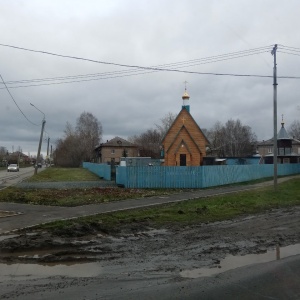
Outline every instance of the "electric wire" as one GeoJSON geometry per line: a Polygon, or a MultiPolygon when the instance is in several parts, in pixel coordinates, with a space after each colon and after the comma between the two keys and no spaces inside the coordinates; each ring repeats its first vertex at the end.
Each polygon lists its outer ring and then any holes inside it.
{"type": "Polygon", "coordinates": [[[277,52],[287,54],[296,56],[300,56],[300,51],[297,55],[297,53],[282,51],[278,51],[277,49],[277,52]]]}
{"type": "MultiPolygon", "coordinates": [[[[132,70],[123,70],[107,72],[90,74],[80,75],[66,76],[38,79],[23,80],[11,81],[5,82],[8,84],[24,83],[37,82],[49,81],[60,80],[65,80],[78,78],[93,77],[100,77],[109,75],[118,74],[131,73],[139,71],[141,69],[136,69],[132,70]]],[[[210,62],[203,62],[194,63],[192,64],[190,63],[186,65],[177,67],[180,68],[194,66],[202,64],[212,63],[210,62]]],[[[252,55],[254,54],[248,54],[241,56],[237,56],[233,58],[219,59],[212,61],[213,62],[223,61],[226,60],[252,55]]],[[[167,64],[163,65],[153,66],[153,68],[157,67],[166,66],[173,66],[184,63],[186,62],[181,62],[179,63],[167,64]]],[[[261,52],[256,52],[255,54],[264,53],[265,51],[261,52]]]]}
{"type": "MultiPolygon", "coordinates": [[[[178,70],[182,68],[192,67],[203,64],[211,63],[233,59],[269,52],[271,46],[267,46],[230,53],[197,59],[190,60],[147,67],[141,66],[120,64],[93,60],[74,56],[64,55],[38,50],[30,49],[9,45],[0,44],[0,46],[8,47],[20,50],[28,51],[51,55],[68,58],[90,61],[103,64],[110,64],[110,65],[126,67],[126,69],[114,71],[91,74],[55,77],[51,78],[11,81],[6,83],[11,85],[10,88],[17,88],[65,84],[81,82],[101,80],[147,74],[155,72],[176,72],[203,75],[225,76],[246,77],[273,78],[271,76],[266,75],[246,74],[216,73],[208,72],[196,72],[185,70],[178,70]],[[174,69],[165,67],[178,67],[174,69]],[[26,84],[28,85],[15,85],[17,84],[26,84]],[[28,83],[39,83],[37,84],[27,84],[28,83]],[[129,71],[128,68],[132,68],[129,71]],[[49,83],[43,83],[45,82],[51,82],[49,83]]],[[[299,79],[300,77],[296,76],[278,76],[278,78],[299,79]]],[[[284,48],[288,48],[297,49],[297,48],[282,46],[284,48]]],[[[284,52],[279,50],[279,52],[286,53],[284,52]]]]}
{"type": "Polygon", "coordinates": [[[19,106],[10,92],[8,88],[5,83],[3,78],[1,74],[0,77],[5,87],[11,98],[21,113],[25,118],[27,121],[36,126],[40,126],[39,125],[34,123],[30,120],[27,117],[24,113],[19,106]]]}
{"type": "Polygon", "coordinates": [[[299,51],[300,53],[300,48],[287,46],[279,44],[280,48],[291,49],[292,50],[299,51]]]}
{"type": "MultiPolygon", "coordinates": [[[[24,48],[10,45],[0,44],[0,46],[8,47],[21,50],[51,55],[68,58],[90,61],[103,64],[108,64],[116,66],[120,66],[133,69],[128,71],[128,69],[94,74],[80,75],[39,79],[12,81],[9,82],[10,85],[28,83],[48,81],[55,81],[59,80],[65,82],[53,82],[50,84],[36,84],[17,86],[12,86],[9,88],[16,88],[34,86],[47,85],[78,82],[96,80],[115,78],[128,76],[128,74],[133,75],[140,75],[149,73],[162,71],[175,72],[180,72],[191,73],[188,71],[177,70],[186,67],[192,67],[197,65],[216,62],[259,54],[269,51],[270,46],[266,46],[252,49],[235,52],[224,54],[208,57],[173,63],[165,64],[149,67],[113,63],[93,60],[79,57],[64,55],[43,51],[24,48]],[[79,78],[82,77],[82,78],[89,77],[97,77],[92,79],[76,80],[68,80],[71,79],[79,78]],[[178,69],[171,69],[165,67],[174,67],[175,65],[178,69]],[[114,75],[118,74],[117,76],[107,76],[110,75],[114,75]]],[[[231,76],[235,76],[239,74],[219,74],[221,75],[231,76]]],[[[204,73],[198,72],[197,74],[203,74],[207,75],[210,73],[204,73]]],[[[212,75],[219,75],[214,73],[209,74],[212,75]]]]}
{"type": "MultiPolygon", "coordinates": [[[[141,66],[135,65],[131,65],[118,63],[103,61],[86,58],[68,55],[59,54],[51,52],[39,50],[37,50],[21,47],[10,45],[4,44],[0,44],[0,46],[13,48],[15,49],[44,54],[65,58],[69,58],[71,59],[87,61],[100,64],[111,65],[115,66],[131,68],[146,69],[157,69],[154,67],[155,68],[141,66]]],[[[247,50],[225,54],[225,56],[234,54],[239,53],[249,52],[259,50],[265,49],[271,46],[266,46],[264,47],[263,47],[247,50]]],[[[223,55],[220,56],[224,56],[224,53],[223,55]]]]}
{"type": "MultiPolygon", "coordinates": [[[[99,77],[116,74],[120,74],[136,72],[140,72],[138,68],[133,70],[123,70],[107,72],[91,74],[79,75],[68,76],[62,77],[57,77],[40,79],[22,80],[5,82],[8,84],[24,83],[35,82],[49,81],[58,80],[65,80],[77,78],[92,77],[99,77]]],[[[188,64],[181,66],[177,67],[180,68],[194,66],[202,64],[206,64],[209,63],[222,61],[241,57],[245,57],[251,55],[267,52],[265,51],[259,51],[261,52],[252,53],[244,55],[236,56],[232,58],[225,58],[219,59],[212,61],[205,61],[201,62],[201,61],[195,63],[191,63],[191,62],[195,62],[197,60],[192,60],[183,62],[167,64],[150,67],[148,68],[153,68],[169,66],[174,66],[189,62],[188,63],[188,64]]],[[[204,59],[200,59],[202,60],[206,60],[206,58],[204,59]]]]}

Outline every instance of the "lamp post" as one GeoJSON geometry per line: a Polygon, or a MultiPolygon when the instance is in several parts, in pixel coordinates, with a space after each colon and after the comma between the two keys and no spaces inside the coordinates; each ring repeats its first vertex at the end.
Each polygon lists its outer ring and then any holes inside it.
{"type": "Polygon", "coordinates": [[[44,128],[46,122],[45,118],[45,114],[39,109],[34,105],[31,102],[30,105],[37,109],[39,111],[43,114],[43,118],[42,123],[41,131],[39,143],[37,155],[37,160],[35,166],[35,170],[34,174],[36,175],[37,173],[37,169],[38,167],[37,162],[40,156],[40,153],[42,141],[44,128]]]}

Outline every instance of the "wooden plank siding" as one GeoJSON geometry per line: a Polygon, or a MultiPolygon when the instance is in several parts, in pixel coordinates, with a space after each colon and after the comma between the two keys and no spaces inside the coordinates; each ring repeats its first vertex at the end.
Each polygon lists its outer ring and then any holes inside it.
{"type": "Polygon", "coordinates": [[[206,156],[206,146],[209,142],[187,109],[183,108],[182,109],[171,126],[164,138],[162,144],[164,151],[164,166],[180,166],[180,156],[181,154],[185,155],[186,159],[186,166],[197,166],[202,165],[203,157],[206,156]]]}

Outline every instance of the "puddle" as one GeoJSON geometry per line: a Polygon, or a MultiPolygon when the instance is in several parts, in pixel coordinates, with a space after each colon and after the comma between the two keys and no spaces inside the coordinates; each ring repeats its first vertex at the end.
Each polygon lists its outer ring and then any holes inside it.
{"type": "Polygon", "coordinates": [[[11,280],[15,280],[34,279],[47,277],[52,276],[57,276],[80,277],[92,277],[100,275],[102,271],[100,264],[96,263],[74,263],[59,264],[55,263],[43,264],[0,264],[1,275],[0,276],[0,281],[7,279],[11,280]]]}
{"type": "Polygon", "coordinates": [[[278,259],[300,254],[300,244],[292,245],[280,248],[276,251],[276,249],[267,252],[263,254],[252,254],[241,256],[236,256],[230,255],[223,259],[218,266],[210,268],[201,268],[181,271],[180,274],[181,276],[187,278],[194,278],[205,277],[215,275],[223,272],[241,267],[258,263],[263,263],[273,261],[278,259]]]}

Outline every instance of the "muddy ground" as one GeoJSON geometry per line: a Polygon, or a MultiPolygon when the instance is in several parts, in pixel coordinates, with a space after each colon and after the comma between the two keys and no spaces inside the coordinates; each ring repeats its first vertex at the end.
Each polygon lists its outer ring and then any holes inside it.
{"type": "Polygon", "coordinates": [[[276,209],[258,215],[244,216],[231,220],[219,222],[187,226],[168,226],[156,228],[149,223],[133,223],[113,232],[101,231],[97,226],[85,227],[79,227],[69,232],[57,232],[56,234],[29,230],[25,233],[17,234],[8,238],[0,239],[0,263],[32,263],[67,262],[86,262],[97,261],[106,266],[122,265],[133,266],[132,271],[147,272],[179,272],[185,269],[198,268],[206,266],[213,267],[218,267],[221,259],[229,254],[236,255],[254,254],[263,253],[270,249],[274,249],[276,245],[285,246],[300,243],[300,207],[276,209]]]}

